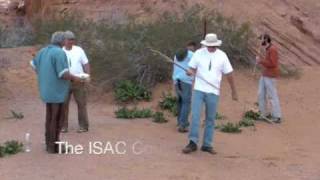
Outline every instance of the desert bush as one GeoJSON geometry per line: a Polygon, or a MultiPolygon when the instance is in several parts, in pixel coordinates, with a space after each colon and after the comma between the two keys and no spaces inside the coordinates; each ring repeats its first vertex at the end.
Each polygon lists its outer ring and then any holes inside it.
{"type": "Polygon", "coordinates": [[[216,127],[214,128],[219,130],[221,127],[221,125],[217,124],[214,126],[216,127]]]}
{"type": "Polygon", "coordinates": [[[5,147],[4,147],[0,145],[0,158],[5,156],[5,147]]]}
{"type": "Polygon", "coordinates": [[[11,140],[13,141],[9,141],[5,142],[5,154],[11,155],[16,154],[23,151],[23,144],[15,140],[11,140]]]}
{"type": "Polygon", "coordinates": [[[11,116],[7,118],[10,119],[15,119],[20,120],[24,118],[24,114],[21,112],[17,112],[14,110],[10,110],[11,114],[11,116]]]}
{"type": "Polygon", "coordinates": [[[153,118],[153,122],[158,123],[167,123],[168,121],[164,116],[163,112],[156,112],[155,114],[154,112],[153,118]]]}
{"type": "MultiPolygon", "coordinates": [[[[177,49],[182,47],[190,40],[200,42],[203,37],[202,31],[203,23],[203,15],[204,7],[196,6],[184,12],[180,17],[172,13],[165,13],[158,19],[148,23],[136,23],[134,18],[130,19],[127,24],[107,24],[107,21],[92,22],[85,20],[79,15],[67,15],[63,17],[54,17],[44,20],[37,20],[33,22],[35,31],[35,42],[40,43],[47,43],[52,33],[58,30],[70,30],[76,33],[78,42],[86,50],[92,65],[93,81],[106,88],[113,86],[118,80],[129,79],[143,84],[148,88],[153,87],[156,83],[165,81],[171,78],[172,65],[162,61],[161,57],[155,55],[149,51],[149,47],[157,49],[172,58],[177,49]]],[[[208,32],[215,32],[224,42],[221,48],[228,53],[230,59],[234,65],[244,62],[249,58],[250,52],[248,48],[248,43],[251,37],[250,24],[243,24],[239,25],[231,18],[227,18],[215,12],[207,13],[208,32]]]]}
{"type": "Polygon", "coordinates": [[[174,116],[177,116],[178,115],[177,102],[178,104],[177,99],[178,98],[174,96],[170,93],[165,94],[165,92],[162,96],[162,98],[160,102],[159,101],[159,105],[162,110],[167,110],[171,112],[174,116]]]}
{"type": "Polygon", "coordinates": [[[258,120],[260,116],[260,113],[258,112],[252,111],[254,110],[248,110],[250,111],[246,111],[243,115],[243,119],[247,119],[258,120]]]}
{"type": "Polygon", "coordinates": [[[0,147],[0,157],[3,157],[9,155],[13,155],[23,151],[23,144],[15,140],[10,140],[12,141],[6,141],[3,146],[1,144],[0,147]]]}
{"type": "Polygon", "coordinates": [[[239,133],[243,131],[240,129],[240,125],[237,123],[233,123],[229,122],[226,124],[222,124],[219,129],[220,129],[221,132],[230,133],[239,133]]]}
{"type": "Polygon", "coordinates": [[[288,66],[282,65],[280,65],[280,76],[286,78],[291,78],[298,79],[300,78],[302,74],[302,70],[300,68],[288,66]]]}
{"type": "Polygon", "coordinates": [[[143,86],[128,80],[123,80],[123,81],[118,82],[114,90],[116,100],[122,102],[137,101],[144,100],[148,101],[151,100],[151,92],[148,90],[143,86]]]}
{"type": "Polygon", "coordinates": [[[225,120],[226,118],[227,117],[222,114],[217,112],[216,115],[216,120],[225,120]]]}
{"type": "Polygon", "coordinates": [[[33,19],[32,23],[34,30],[35,37],[34,38],[34,43],[39,44],[47,44],[50,42],[52,34],[57,31],[64,31],[69,30],[73,31],[76,35],[77,41],[83,46],[87,48],[92,44],[89,43],[93,43],[93,41],[95,33],[94,29],[95,27],[95,23],[91,21],[85,20],[83,19],[81,14],[75,13],[73,14],[68,14],[61,16],[52,16],[47,19],[38,18],[34,19],[33,19]]]}
{"type": "Polygon", "coordinates": [[[239,122],[239,126],[242,127],[246,127],[255,126],[255,120],[250,118],[244,118],[239,122]]]}
{"type": "Polygon", "coordinates": [[[242,120],[239,121],[239,126],[242,127],[246,127],[255,126],[255,122],[257,119],[258,121],[260,117],[260,113],[258,112],[253,111],[255,110],[249,110],[245,112],[244,113],[242,117],[242,120]]]}
{"type": "Polygon", "coordinates": [[[121,108],[115,112],[116,117],[118,118],[127,119],[144,118],[149,118],[153,116],[153,113],[151,109],[140,109],[142,110],[135,108],[131,109],[125,108],[127,107],[123,107],[121,108]]]}
{"type": "Polygon", "coordinates": [[[0,24],[0,48],[12,48],[20,46],[28,45],[33,44],[34,34],[33,34],[31,26],[26,25],[20,26],[21,25],[16,25],[8,27],[2,27],[0,24]]]}

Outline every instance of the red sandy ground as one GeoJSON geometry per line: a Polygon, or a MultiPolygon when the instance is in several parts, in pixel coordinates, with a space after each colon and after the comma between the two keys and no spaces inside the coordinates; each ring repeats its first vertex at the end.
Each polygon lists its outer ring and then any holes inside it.
{"type": "MultiPolygon", "coordinates": [[[[145,152],[140,155],[135,155],[128,147],[128,153],[124,155],[113,155],[109,153],[105,155],[90,155],[86,152],[82,155],[51,155],[46,153],[44,149],[44,123],[45,109],[43,104],[38,97],[35,75],[29,68],[28,62],[31,58],[30,48],[0,50],[2,59],[10,59],[6,70],[2,66],[1,72],[6,77],[5,82],[1,82],[0,101],[0,142],[13,139],[23,141],[25,132],[30,132],[32,140],[32,152],[20,154],[0,159],[0,180],[62,180],[89,180],[146,180],[150,179],[169,180],[280,180],[320,180],[320,158],[319,151],[320,147],[319,132],[320,121],[318,119],[320,104],[318,76],[320,76],[319,67],[303,67],[302,76],[299,80],[291,79],[279,79],[279,90],[284,116],[284,122],[280,125],[272,125],[261,122],[257,123],[256,130],[252,128],[244,129],[241,134],[225,134],[218,131],[215,135],[215,148],[218,154],[214,156],[199,151],[190,155],[181,154],[181,149],[187,144],[187,135],[177,133],[175,128],[176,122],[173,116],[168,115],[169,123],[165,124],[154,124],[150,119],[136,120],[120,120],[115,118],[113,112],[118,107],[111,102],[110,96],[97,98],[92,96],[89,106],[90,125],[90,132],[83,134],[77,134],[76,106],[72,103],[70,117],[70,132],[61,137],[73,144],[81,144],[86,145],[91,141],[111,141],[114,145],[116,141],[126,141],[128,146],[137,141],[142,142],[146,148],[145,152]],[[23,112],[26,117],[22,120],[10,120],[3,118],[9,115],[10,109],[23,112]]],[[[242,71],[235,74],[240,100],[236,103],[231,101],[229,88],[224,81],[223,85],[219,112],[227,116],[228,120],[235,122],[239,120],[243,111],[253,106],[256,101],[257,85],[257,79],[252,77],[250,73],[242,71]]],[[[161,93],[171,87],[167,84],[158,86],[154,93],[154,101],[150,103],[143,103],[142,106],[155,108],[161,93]]]]}

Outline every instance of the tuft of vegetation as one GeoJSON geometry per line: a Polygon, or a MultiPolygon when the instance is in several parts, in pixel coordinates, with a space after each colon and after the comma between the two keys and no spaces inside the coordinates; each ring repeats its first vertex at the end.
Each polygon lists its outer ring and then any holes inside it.
{"type": "Polygon", "coordinates": [[[32,31],[32,27],[27,25],[28,24],[23,24],[17,23],[12,26],[8,27],[2,27],[0,24],[0,48],[12,48],[20,46],[28,45],[33,44],[34,35],[33,35],[32,31]]]}
{"type": "Polygon", "coordinates": [[[193,40],[199,43],[203,38],[203,15],[205,11],[207,22],[207,32],[215,32],[224,42],[221,48],[228,54],[233,65],[245,63],[248,64],[248,60],[254,57],[250,54],[249,45],[250,39],[255,38],[248,23],[240,24],[236,23],[232,18],[227,18],[216,12],[206,12],[205,8],[200,6],[196,6],[187,10],[180,16],[173,13],[165,13],[159,16],[160,18],[148,23],[138,23],[133,17],[123,24],[109,23],[105,21],[94,22],[87,20],[80,15],[67,14],[62,17],[53,17],[43,20],[35,20],[33,24],[36,43],[47,44],[52,33],[58,30],[72,30],[77,36],[78,45],[82,46],[91,60],[93,76],[92,81],[107,89],[120,80],[125,79],[129,79],[138,82],[148,88],[152,87],[157,83],[171,79],[172,65],[163,62],[162,57],[156,56],[147,49],[150,47],[160,51],[170,57],[172,57],[177,49],[185,46],[186,42],[193,40]]]}
{"type": "Polygon", "coordinates": [[[298,79],[300,78],[302,74],[302,70],[299,68],[295,67],[291,67],[283,65],[280,65],[280,76],[286,78],[291,78],[298,79]]]}
{"type": "Polygon", "coordinates": [[[250,111],[246,111],[243,116],[243,119],[245,119],[258,120],[260,116],[260,113],[258,112],[252,111],[254,110],[248,110],[250,111]]]}
{"type": "Polygon", "coordinates": [[[171,112],[174,116],[178,116],[178,109],[177,105],[178,107],[177,97],[174,96],[170,93],[166,94],[164,93],[162,97],[162,99],[159,103],[160,108],[163,110],[167,110],[171,112]]]}
{"type": "Polygon", "coordinates": [[[115,112],[116,117],[118,118],[127,119],[144,118],[148,118],[153,117],[153,113],[151,109],[142,109],[140,110],[136,108],[131,109],[125,108],[127,107],[123,107],[121,108],[115,112]]]}
{"type": "Polygon", "coordinates": [[[257,119],[258,121],[260,117],[260,113],[258,112],[253,111],[255,110],[248,110],[250,111],[246,111],[243,115],[242,119],[239,123],[239,126],[242,127],[246,127],[255,126],[255,122],[257,119]]]}
{"type": "Polygon", "coordinates": [[[4,148],[1,144],[0,146],[0,158],[5,156],[5,146],[4,148]]]}
{"type": "Polygon", "coordinates": [[[240,129],[240,125],[238,123],[234,124],[234,123],[229,122],[226,124],[221,125],[221,127],[219,128],[221,132],[230,133],[240,133],[243,131],[240,129]]]}
{"type": "Polygon", "coordinates": [[[149,91],[143,86],[128,80],[122,80],[124,81],[120,81],[116,86],[114,90],[116,100],[121,102],[138,101],[144,100],[148,101],[151,100],[151,92],[149,91]]]}
{"type": "Polygon", "coordinates": [[[11,117],[8,117],[8,119],[15,119],[20,120],[24,118],[24,116],[22,112],[17,112],[13,110],[9,111],[11,112],[11,117]]]}
{"type": "Polygon", "coordinates": [[[163,112],[156,112],[153,116],[153,122],[158,123],[167,123],[168,121],[164,116],[163,112]]]}
{"type": "Polygon", "coordinates": [[[216,120],[225,120],[226,119],[226,115],[225,117],[224,115],[217,112],[216,115],[216,120]]]}
{"type": "Polygon", "coordinates": [[[255,126],[255,120],[248,118],[244,118],[239,122],[239,126],[242,127],[246,127],[255,126]]]}
{"type": "Polygon", "coordinates": [[[13,155],[23,151],[23,144],[15,140],[10,140],[12,141],[8,141],[4,143],[4,146],[0,145],[0,157],[3,157],[9,155],[13,155]]]}

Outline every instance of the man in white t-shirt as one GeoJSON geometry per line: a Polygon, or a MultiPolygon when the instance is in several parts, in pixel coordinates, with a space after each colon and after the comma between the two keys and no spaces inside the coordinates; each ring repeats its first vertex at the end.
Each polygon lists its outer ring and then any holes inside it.
{"type": "Polygon", "coordinates": [[[237,94],[232,75],[233,69],[227,56],[223,51],[217,48],[222,45],[222,41],[218,39],[216,34],[207,34],[205,39],[201,43],[204,47],[196,51],[193,56],[189,64],[190,69],[188,71],[188,75],[194,75],[195,77],[194,87],[192,101],[192,118],[191,127],[189,135],[189,144],[183,149],[183,153],[187,154],[193,152],[197,150],[197,145],[199,142],[200,116],[201,118],[202,107],[203,103],[205,104],[206,112],[204,136],[203,137],[203,143],[201,149],[202,151],[212,153],[210,154],[215,154],[215,150],[214,152],[212,142],[214,131],[214,125],[218,103],[220,91],[220,85],[223,75],[226,75],[228,81],[231,87],[232,91],[232,96],[233,100],[238,100],[237,94]]]}
{"type": "MultiPolygon", "coordinates": [[[[87,100],[87,87],[86,82],[72,82],[71,84],[70,91],[66,100],[65,107],[65,115],[64,120],[63,127],[61,132],[68,132],[68,120],[69,104],[72,93],[77,104],[78,110],[78,119],[80,127],[78,131],[79,133],[83,132],[87,132],[89,127],[88,119],[87,106],[86,108],[87,100]]],[[[67,56],[69,69],[70,73],[74,75],[78,76],[85,73],[90,75],[90,67],[88,59],[84,51],[81,47],[75,45],[75,37],[74,33],[70,31],[66,31],[65,34],[66,41],[63,49],[67,56]]]]}

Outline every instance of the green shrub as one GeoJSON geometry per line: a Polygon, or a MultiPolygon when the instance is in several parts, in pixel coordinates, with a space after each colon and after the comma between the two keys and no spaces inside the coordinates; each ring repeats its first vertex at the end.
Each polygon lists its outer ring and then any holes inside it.
{"type": "Polygon", "coordinates": [[[258,120],[260,116],[260,113],[258,112],[252,111],[254,110],[250,110],[246,112],[245,112],[243,116],[243,119],[247,119],[258,120]]]}
{"type": "Polygon", "coordinates": [[[217,112],[216,115],[216,120],[225,120],[226,118],[227,117],[217,112]]]}
{"type": "Polygon", "coordinates": [[[230,122],[229,122],[226,124],[221,125],[220,130],[221,131],[227,133],[239,133],[243,130],[241,130],[239,125],[238,123],[234,124],[230,122]]]}
{"type": "Polygon", "coordinates": [[[158,123],[166,123],[169,121],[163,116],[165,115],[161,112],[156,112],[153,116],[153,122],[158,123]]]}
{"type": "MultiPolygon", "coordinates": [[[[149,88],[159,82],[163,82],[171,78],[172,66],[162,61],[162,57],[156,56],[148,50],[148,47],[158,50],[171,57],[174,55],[177,49],[185,46],[186,42],[191,40],[199,42],[203,39],[203,20],[202,15],[205,10],[202,6],[196,6],[186,11],[180,17],[173,13],[166,13],[160,16],[160,18],[148,23],[136,23],[134,17],[126,24],[109,24],[105,21],[94,22],[86,20],[80,15],[66,15],[62,17],[54,17],[43,20],[37,20],[33,21],[35,38],[35,42],[44,44],[49,42],[49,39],[52,33],[58,30],[72,30],[77,36],[77,41],[84,49],[88,55],[92,66],[92,77],[93,83],[97,83],[105,88],[109,88],[116,82],[120,80],[127,79],[133,80],[138,82],[149,88]]],[[[243,63],[247,63],[247,59],[252,59],[249,49],[249,41],[253,37],[249,24],[243,24],[239,25],[231,18],[227,18],[215,12],[209,12],[207,16],[208,28],[207,32],[215,32],[224,42],[221,48],[226,51],[231,60],[234,65],[243,63]]]]}
{"type": "Polygon", "coordinates": [[[143,118],[148,118],[153,117],[153,113],[151,109],[142,109],[140,110],[136,108],[132,109],[131,110],[125,107],[123,107],[121,108],[115,112],[116,117],[119,118],[126,119],[143,118]]]}
{"type": "Polygon", "coordinates": [[[22,25],[16,24],[12,26],[10,26],[5,28],[0,25],[0,48],[12,48],[20,46],[28,45],[32,45],[34,40],[34,34],[32,33],[32,29],[31,27],[27,25],[22,25]]]}
{"type": "Polygon", "coordinates": [[[5,147],[4,147],[0,145],[0,158],[5,156],[5,147]]]}
{"type": "Polygon", "coordinates": [[[149,91],[144,87],[138,84],[131,81],[125,80],[121,81],[116,85],[116,86],[114,90],[116,100],[123,102],[136,101],[145,100],[147,101],[151,100],[151,92],[149,91]]]}
{"type": "Polygon", "coordinates": [[[244,118],[239,122],[239,126],[244,127],[256,126],[255,125],[255,120],[253,119],[248,118],[244,118]]]}
{"type": "Polygon", "coordinates": [[[215,125],[215,129],[221,129],[221,125],[215,125]]]}
{"type": "Polygon", "coordinates": [[[302,70],[300,68],[288,66],[282,65],[280,65],[280,76],[286,78],[291,78],[298,79],[300,78],[302,74],[302,70]]]}
{"type": "Polygon", "coordinates": [[[250,111],[246,111],[243,115],[242,120],[239,122],[239,126],[244,127],[246,127],[255,126],[255,122],[257,119],[258,121],[260,117],[260,113],[258,112],[252,111],[254,110],[248,110],[250,111]]]}
{"type": "Polygon", "coordinates": [[[12,115],[10,118],[20,120],[24,118],[24,114],[21,112],[17,112],[13,110],[10,111],[12,115]]]}
{"type": "Polygon", "coordinates": [[[13,155],[23,151],[23,144],[15,140],[11,140],[13,141],[8,141],[4,143],[4,146],[1,146],[0,144],[0,157],[3,157],[7,155],[13,155]]]}
{"type": "Polygon", "coordinates": [[[170,93],[166,94],[164,93],[160,102],[159,103],[160,108],[163,110],[167,110],[171,112],[174,116],[177,116],[178,114],[178,109],[177,104],[178,106],[177,97],[174,96],[170,93]]]}

